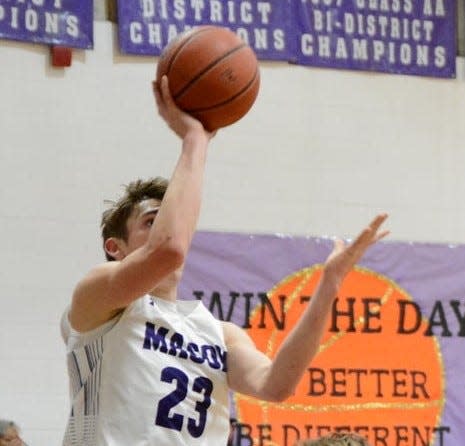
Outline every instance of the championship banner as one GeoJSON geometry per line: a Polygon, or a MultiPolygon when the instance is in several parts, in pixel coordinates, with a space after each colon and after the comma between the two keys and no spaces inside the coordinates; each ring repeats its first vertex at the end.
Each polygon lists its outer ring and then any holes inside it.
{"type": "Polygon", "coordinates": [[[237,33],[242,39],[253,48],[259,59],[276,60],[288,60],[290,56],[287,46],[288,39],[286,35],[289,25],[290,10],[289,0],[250,1],[212,0],[207,1],[199,0],[118,0],[119,45],[122,53],[141,55],[160,55],[164,47],[177,35],[196,26],[209,25],[226,27],[237,33]]]}
{"type": "Polygon", "coordinates": [[[196,26],[205,25],[224,26],[234,31],[253,48],[259,59],[287,61],[301,65],[343,69],[376,71],[392,73],[450,78],[455,77],[456,37],[456,0],[271,0],[267,1],[197,0],[118,0],[119,39],[121,51],[129,54],[158,56],[167,43],[179,34],[196,26]]]}
{"type": "Polygon", "coordinates": [[[295,35],[292,45],[296,64],[333,68],[356,70],[367,70],[393,73],[451,78],[455,76],[456,40],[456,0],[291,0],[295,35]]]}
{"type": "Polygon", "coordinates": [[[86,49],[93,48],[93,0],[0,0],[0,38],[14,40],[86,49]]]}
{"type": "MultiPolygon", "coordinates": [[[[370,249],[344,282],[332,309],[318,354],[309,366],[294,395],[283,403],[268,403],[238,394],[232,396],[232,414],[239,422],[234,441],[234,445],[291,446],[299,439],[320,437],[331,431],[352,431],[366,437],[372,446],[461,446],[465,437],[465,387],[463,383],[465,372],[465,246],[386,242],[381,242],[370,249]]],[[[198,232],[194,238],[180,289],[180,297],[187,299],[200,299],[218,319],[232,321],[244,328],[262,351],[272,357],[294,326],[311,299],[322,271],[322,264],[333,247],[330,239],[266,235],[198,232]]]]}

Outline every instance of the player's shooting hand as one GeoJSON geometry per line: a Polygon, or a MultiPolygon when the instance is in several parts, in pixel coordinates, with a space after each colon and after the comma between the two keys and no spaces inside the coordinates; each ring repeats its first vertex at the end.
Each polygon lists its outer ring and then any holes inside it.
{"type": "Polygon", "coordinates": [[[379,214],[373,220],[350,244],[346,245],[343,240],[335,239],[333,250],[327,259],[324,268],[325,275],[340,283],[361,258],[368,248],[375,243],[389,234],[388,230],[379,230],[388,216],[387,214],[379,214]]]}
{"type": "Polygon", "coordinates": [[[201,122],[179,108],[175,103],[169,90],[168,79],[166,75],[161,78],[161,83],[153,82],[153,90],[159,114],[173,131],[182,139],[191,131],[202,131],[210,139],[217,132],[209,132],[205,130],[201,122]]]}

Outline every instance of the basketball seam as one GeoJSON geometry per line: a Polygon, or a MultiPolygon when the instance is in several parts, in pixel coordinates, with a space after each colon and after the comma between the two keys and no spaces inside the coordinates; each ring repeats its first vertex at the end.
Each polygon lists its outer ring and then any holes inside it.
{"type": "Polygon", "coordinates": [[[165,74],[168,76],[174,61],[178,55],[181,50],[182,49],[193,39],[200,34],[210,30],[210,28],[206,28],[204,29],[200,29],[195,32],[193,32],[191,36],[186,39],[176,50],[173,54],[169,61],[165,74]]]}
{"type": "Polygon", "coordinates": [[[186,112],[191,113],[196,113],[208,111],[224,105],[232,101],[243,93],[253,84],[257,77],[259,71],[258,68],[255,72],[253,77],[249,83],[243,88],[238,92],[224,101],[208,107],[192,109],[184,109],[186,112]]]}
{"type": "Polygon", "coordinates": [[[227,52],[217,59],[213,61],[209,64],[199,73],[186,84],[174,97],[175,100],[178,100],[190,87],[193,84],[207,72],[212,68],[218,63],[223,60],[227,58],[232,54],[247,46],[245,43],[244,43],[227,52]]]}

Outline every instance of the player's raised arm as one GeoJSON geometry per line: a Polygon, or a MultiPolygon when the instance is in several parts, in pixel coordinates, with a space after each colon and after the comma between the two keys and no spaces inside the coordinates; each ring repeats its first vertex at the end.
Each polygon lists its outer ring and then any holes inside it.
{"type": "Polygon", "coordinates": [[[158,87],[154,85],[154,92],[159,114],[173,131],[182,139],[182,150],[171,178],[165,192],[160,197],[142,193],[126,217],[121,233],[114,233],[103,241],[107,257],[113,261],[95,268],[79,283],[75,290],[70,315],[70,320],[74,328],[86,330],[101,324],[139,297],[151,291],[171,275],[169,291],[175,293],[173,283],[180,278],[175,273],[183,264],[188,251],[197,222],[200,208],[204,170],[208,143],[212,135],[204,129],[201,123],[178,108],[170,95],[167,78],[165,76],[158,87]]]}
{"type": "Polygon", "coordinates": [[[168,125],[182,140],[182,150],[168,187],[148,242],[149,246],[156,246],[167,242],[175,248],[175,252],[179,254],[183,263],[191,242],[197,224],[200,208],[202,192],[203,178],[208,142],[214,134],[205,130],[200,122],[177,107],[170,94],[167,77],[163,76],[160,89],[154,87],[154,91],[159,113],[168,125]]]}
{"type": "Polygon", "coordinates": [[[317,351],[333,301],[343,280],[369,247],[387,235],[388,231],[381,230],[381,226],[387,218],[387,214],[380,214],[361,232],[353,242],[346,246],[342,240],[335,240],[334,248],[325,263],[322,276],[312,299],[298,322],[284,341],[273,360],[271,360],[256,349],[253,343],[243,330],[231,324],[225,324],[225,334],[228,347],[228,377],[231,388],[236,391],[270,401],[281,401],[292,395],[294,390],[317,351]]]}

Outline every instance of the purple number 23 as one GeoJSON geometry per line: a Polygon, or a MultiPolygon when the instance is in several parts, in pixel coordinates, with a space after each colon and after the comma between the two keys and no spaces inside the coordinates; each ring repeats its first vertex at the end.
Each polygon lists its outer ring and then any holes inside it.
{"type": "MultiPolygon", "coordinates": [[[[170,415],[170,410],[184,400],[187,396],[189,383],[189,377],[182,371],[173,367],[167,367],[162,370],[161,376],[161,380],[167,383],[171,383],[175,382],[176,388],[171,392],[159,401],[155,423],[157,425],[171,429],[181,431],[183,424],[184,416],[175,412],[170,415]]],[[[199,415],[198,420],[188,417],[187,428],[190,435],[195,438],[200,437],[204,431],[207,419],[207,410],[211,403],[211,396],[213,389],[213,384],[211,380],[206,377],[196,377],[193,382],[192,387],[192,391],[203,395],[203,399],[196,402],[195,410],[199,415]]]]}

